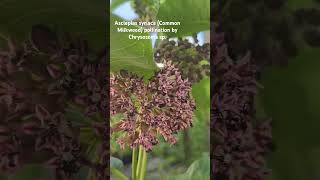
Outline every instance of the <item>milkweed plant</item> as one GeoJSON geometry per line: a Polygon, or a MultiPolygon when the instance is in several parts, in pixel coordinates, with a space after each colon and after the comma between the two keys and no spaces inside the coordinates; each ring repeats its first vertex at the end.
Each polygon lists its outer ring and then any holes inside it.
{"type": "Polygon", "coordinates": [[[187,79],[183,79],[180,72],[170,61],[166,61],[163,68],[154,74],[146,83],[142,77],[126,71],[122,71],[117,74],[111,74],[110,81],[110,108],[111,116],[121,113],[123,118],[111,128],[111,132],[122,132],[122,135],[117,139],[117,143],[123,148],[128,147],[132,149],[132,180],[143,180],[146,172],[147,157],[147,153],[152,150],[153,146],[159,143],[158,136],[162,136],[168,143],[173,144],[177,142],[175,135],[180,131],[188,128],[192,126],[193,112],[195,108],[195,103],[190,94],[191,88],[191,84],[187,79]]]}

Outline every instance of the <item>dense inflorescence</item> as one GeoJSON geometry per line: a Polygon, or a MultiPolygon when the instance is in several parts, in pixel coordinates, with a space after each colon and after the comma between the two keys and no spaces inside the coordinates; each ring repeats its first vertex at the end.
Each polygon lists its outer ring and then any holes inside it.
{"type": "Polygon", "coordinates": [[[170,60],[181,70],[183,78],[188,78],[190,82],[194,83],[200,81],[204,76],[209,76],[210,72],[210,62],[209,64],[210,56],[210,44],[206,43],[200,46],[196,37],[194,37],[195,43],[192,43],[185,39],[184,40],[180,39],[177,42],[173,40],[165,40],[161,41],[155,51],[155,62],[161,63],[165,60],[170,60]]]}
{"type": "Polygon", "coordinates": [[[269,120],[257,120],[255,117],[254,98],[260,86],[256,81],[257,70],[257,66],[254,66],[249,53],[238,61],[232,60],[228,54],[228,50],[227,46],[224,42],[224,35],[220,33],[215,33],[213,37],[213,68],[213,80],[211,117],[211,131],[212,153],[211,158],[212,168],[212,174],[214,179],[223,179],[227,180],[231,179],[246,180],[264,180],[270,172],[266,169],[265,156],[271,149],[271,126],[269,120]]]}
{"type": "MultiPolygon", "coordinates": [[[[106,58],[106,51],[97,53],[90,49],[86,41],[66,34],[58,38],[57,34],[43,25],[37,25],[32,28],[30,39],[18,44],[8,38],[8,48],[0,50],[0,147],[0,171],[11,173],[25,163],[40,163],[55,170],[55,180],[72,179],[82,166],[88,166],[99,173],[103,173],[103,180],[108,177],[105,171],[98,171],[99,163],[89,159],[85,153],[86,147],[80,141],[80,127],[71,120],[67,112],[71,104],[79,109],[85,116],[106,119],[109,115],[107,99],[109,94],[108,87],[108,79],[106,58]],[[32,162],[35,158],[38,162],[32,162]]],[[[94,129],[95,121],[85,126],[94,129]]],[[[102,138],[103,144],[108,143],[106,138],[102,138]]],[[[109,153],[107,147],[101,154],[109,153]]],[[[105,159],[105,154],[98,157],[105,159]]],[[[104,132],[108,134],[108,127],[104,132]]],[[[107,164],[103,159],[104,164],[107,164]]]]}
{"type": "Polygon", "coordinates": [[[110,101],[111,115],[119,114],[123,114],[123,119],[112,128],[113,131],[121,131],[125,133],[116,141],[123,147],[127,145],[133,148],[141,145],[147,150],[151,150],[154,145],[158,143],[157,135],[159,134],[163,136],[165,140],[172,144],[176,143],[176,139],[174,135],[179,131],[187,128],[192,125],[193,110],[195,109],[195,104],[190,96],[191,84],[188,80],[184,80],[176,67],[174,67],[170,61],[164,63],[164,67],[153,76],[148,82],[144,82],[144,79],[126,71],[122,71],[118,74],[111,75],[110,84],[110,101]]]}

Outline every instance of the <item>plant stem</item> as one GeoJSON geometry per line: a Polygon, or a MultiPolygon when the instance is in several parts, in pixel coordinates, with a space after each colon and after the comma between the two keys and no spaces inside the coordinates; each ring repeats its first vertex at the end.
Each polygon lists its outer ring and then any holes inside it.
{"type": "Polygon", "coordinates": [[[125,175],[118,170],[114,168],[111,167],[111,173],[113,174],[121,180],[129,180],[125,175]]]}
{"type": "Polygon", "coordinates": [[[138,156],[137,152],[137,148],[133,148],[132,159],[132,180],[136,180],[136,176],[137,162],[137,154],[138,156]]]}
{"type": "Polygon", "coordinates": [[[141,166],[142,160],[143,151],[143,147],[140,145],[139,150],[138,159],[136,171],[136,179],[138,179],[140,175],[141,166]]]}
{"type": "Polygon", "coordinates": [[[146,150],[143,149],[143,153],[142,162],[141,171],[140,175],[139,180],[144,180],[145,174],[146,174],[147,162],[147,154],[146,150]]]}
{"type": "Polygon", "coordinates": [[[188,161],[191,153],[190,152],[190,147],[192,147],[192,143],[191,145],[192,142],[190,140],[189,132],[186,128],[183,132],[183,138],[184,152],[185,160],[188,161]]]}

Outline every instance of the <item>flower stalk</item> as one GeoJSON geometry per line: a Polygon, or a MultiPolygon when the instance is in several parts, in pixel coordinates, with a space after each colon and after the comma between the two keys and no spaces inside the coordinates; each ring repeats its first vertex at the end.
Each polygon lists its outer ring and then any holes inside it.
{"type": "Polygon", "coordinates": [[[146,174],[147,162],[147,154],[146,150],[142,148],[143,152],[142,153],[142,162],[140,175],[139,180],[144,180],[145,174],[146,174]]]}
{"type": "Polygon", "coordinates": [[[138,153],[137,155],[138,151],[137,153],[137,148],[133,148],[132,159],[132,180],[136,180],[136,175],[137,165],[137,161],[138,155],[137,157],[138,153]]]}
{"type": "Polygon", "coordinates": [[[147,152],[145,148],[144,149],[142,145],[140,145],[138,154],[138,158],[137,155],[137,151],[135,147],[133,150],[132,173],[132,179],[135,180],[144,180],[145,174],[146,174],[147,162],[147,152]],[[137,159],[137,163],[136,161],[137,159]]]}
{"type": "Polygon", "coordinates": [[[183,79],[181,72],[173,65],[171,61],[166,61],[163,68],[156,72],[147,82],[141,77],[122,69],[119,73],[111,74],[110,81],[110,94],[111,100],[110,115],[123,114],[123,118],[112,127],[113,132],[122,132],[121,136],[117,138],[117,142],[123,150],[126,146],[133,149],[132,154],[132,180],[144,180],[147,167],[147,152],[151,151],[154,146],[159,143],[159,136],[161,136],[168,142],[173,145],[177,142],[175,135],[180,131],[182,131],[192,126],[193,112],[195,108],[195,103],[191,95],[191,84],[187,79],[183,79]]]}
{"type": "Polygon", "coordinates": [[[141,145],[140,144],[138,158],[136,172],[136,177],[135,175],[136,179],[137,180],[139,180],[140,174],[141,170],[140,172],[142,163],[143,149],[141,145]]]}

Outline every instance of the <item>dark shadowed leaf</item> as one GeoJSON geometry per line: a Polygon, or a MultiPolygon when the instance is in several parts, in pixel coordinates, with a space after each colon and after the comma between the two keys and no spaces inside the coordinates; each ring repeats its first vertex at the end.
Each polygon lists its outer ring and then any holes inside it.
{"type": "Polygon", "coordinates": [[[41,105],[37,105],[35,108],[35,110],[37,118],[41,120],[42,121],[48,119],[50,117],[50,113],[48,112],[46,108],[41,105]]]}
{"type": "Polygon", "coordinates": [[[43,25],[35,25],[32,27],[31,36],[32,37],[30,37],[33,44],[39,51],[47,53],[55,53],[58,48],[58,38],[55,32],[54,32],[49,28],[43,25]]]}
{"type": "Polygon", "coordinates": [[[31,0],[29,1],[1,1],[0,6],[1,11],[0,14],[0,23],[1,25],[0,30],[1,34],[13,36],[15,39],[24,40],[31,30],[34,25],[41,24],[47,26],[52,27],[54,31],[59,30],[65,32],[71,32],[75,34],[89,39],[90,43],[95,45],[96,47],[100,47],[105,44],[106,39],[100,37],[106,37],[106,29],[105,29],[107,17],[105,8],[107,7],[106,1],[100,0],[95,1],[81,0],[76,1],[70,0],[43,1],[39,0],[31,0]]]}

